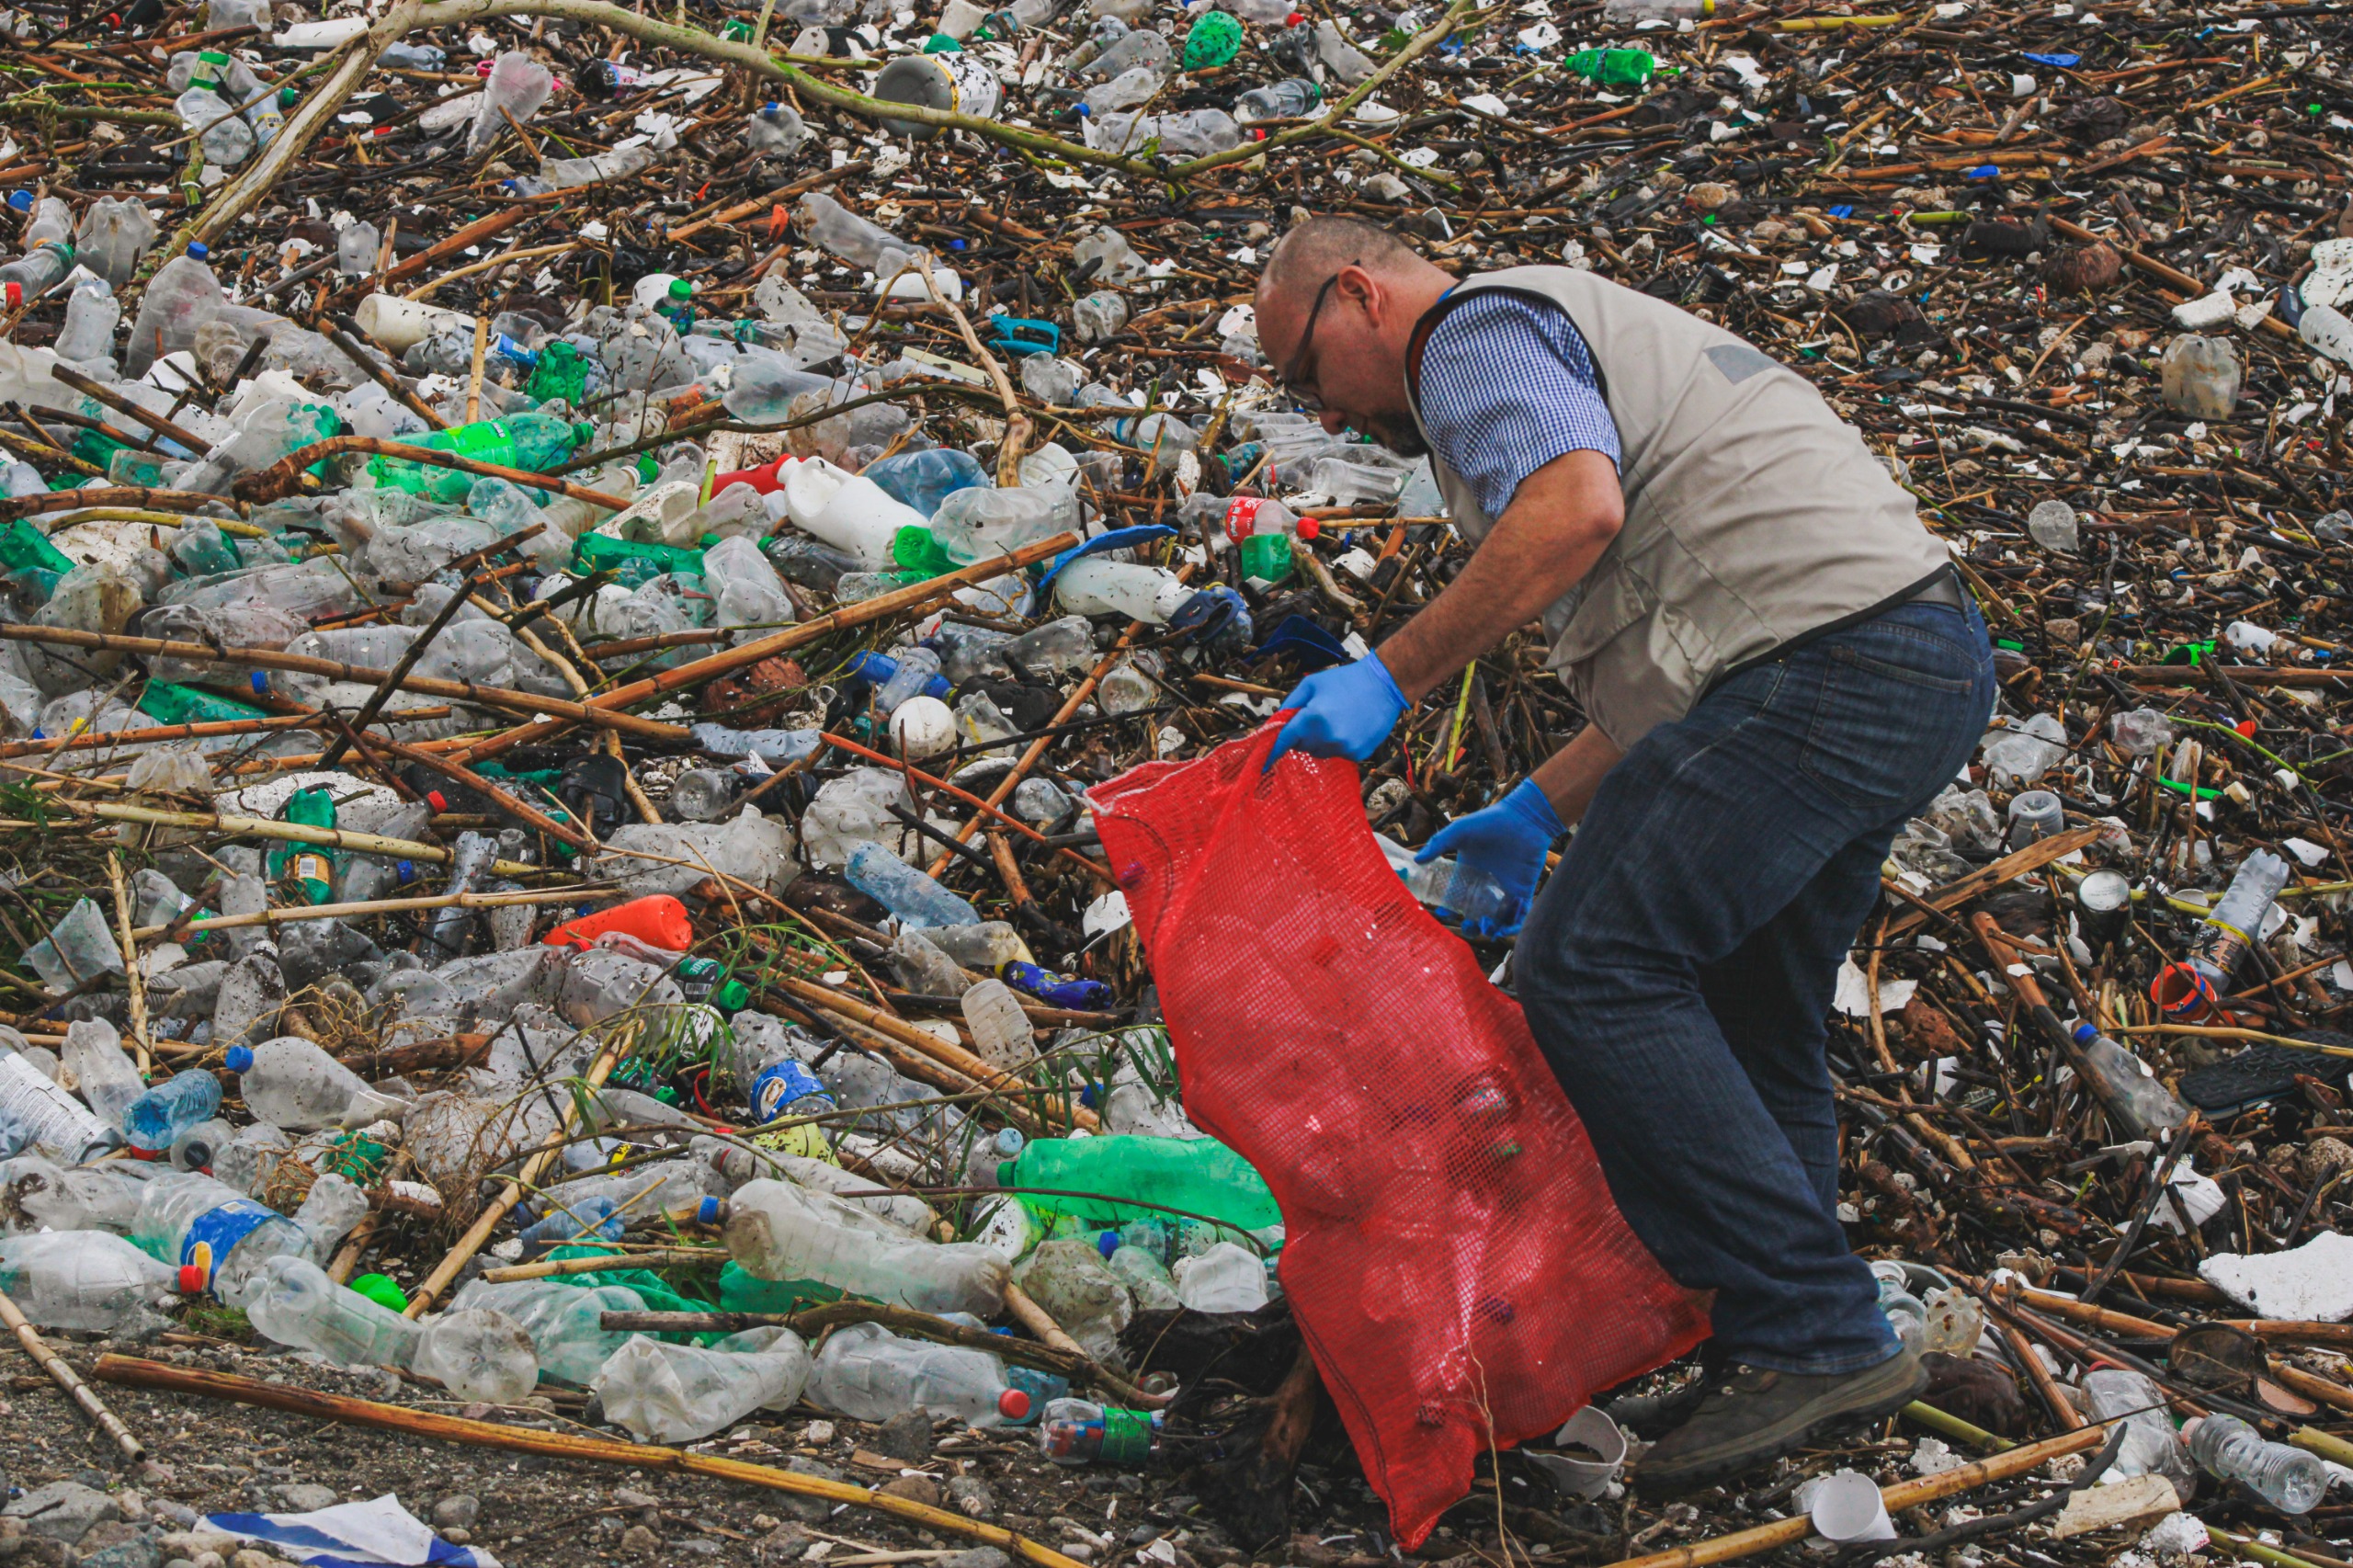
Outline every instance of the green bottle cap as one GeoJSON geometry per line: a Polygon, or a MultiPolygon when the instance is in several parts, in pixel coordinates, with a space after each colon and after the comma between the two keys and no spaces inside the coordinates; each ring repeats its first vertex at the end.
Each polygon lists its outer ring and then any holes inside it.
{"type": "Polygon", "coordinates": [[[407,1305],[407,1298],[396,1282],[381,1273],[371,1273],[353,1278],[349,1284],[350,1290],[392,1311],[404,1312],[407,1305]]]}
{"type": "Polygon", "coordinates": [[[667,294],[672,300],[683,301],[690,299],[694,290],[694,284],[684,278],[673,278],[668,286],[667,294]]]}
{"type": "MultiPolygon", "coordinates": [[[[576,421],[572,427],[573,443],[575,448],[586,445],[595,436],[595,424],[590,421],[576,421]]],[[[655,472],[659,473],[658,464],[655,472]]]]}
{"type": "Polygon", "coordinates": [[[1189,29],[1181,52],[1181,65],[1188,71],[1206,70],[1224,65],[1234,59],[1242,43],[1242,26],[1231,13],[1214,9],[1203,13],[1189,29]]]}
{"type": "Polygon", "coordinates": [[[926,40],[921,51],[926,54],[938,54],[962,51],[963,45],[949,34],[936,33],[926,40]]]}

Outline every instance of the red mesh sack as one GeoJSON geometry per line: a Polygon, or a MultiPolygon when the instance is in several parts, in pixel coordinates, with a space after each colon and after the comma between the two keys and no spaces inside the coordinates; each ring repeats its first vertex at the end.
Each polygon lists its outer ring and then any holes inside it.
{"type": "Polygon", "coordinates": [[[1188,764],[1147,764],[1091,792],[1100,835],[1152,962],[1192,1120],[1245,1156],[1268,1183],[1287,1225],[1279,1273],[1296,1318],[1401,1543],[1415,1547],[1469,1486],[1477,1453],[1551,1433],[1596,1392],[1679,1356],[1707,1332],[1699,1301],[1671,1281],[1617,1212],[1586,1135],[1532,1040],[1519,1006],[1485,980],[1470,948],[1418,905],[1372,840],[1350,763],[1294,756],[1262,774],[1272,726],[1188,764]]]}

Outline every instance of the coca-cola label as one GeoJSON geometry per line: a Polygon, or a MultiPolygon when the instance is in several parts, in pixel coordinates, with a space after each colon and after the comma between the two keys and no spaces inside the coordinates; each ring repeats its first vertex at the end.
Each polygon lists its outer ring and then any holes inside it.
{"type": "Polygon", "coordinates": [[[1255,530],[1256,515],[1266,498],[1254,496],[1238,496],[1232,499],[1225,513],[1223,522],[1224,530],[1230,539],[1238,540],[1247,536],[1255,530]]]}

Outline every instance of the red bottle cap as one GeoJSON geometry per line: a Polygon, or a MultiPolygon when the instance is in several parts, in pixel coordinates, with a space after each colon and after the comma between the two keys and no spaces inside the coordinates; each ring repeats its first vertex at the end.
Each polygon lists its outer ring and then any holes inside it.
{"type": "Polygon", "coordinates": [[[428,804],[438,812],[446,813],[449,810],[447,799],[441,791],[435,790],[428,792],[426,798],[428,804]]]}
{"type": "Polygon", "coordinates": [[[748,484],[759,494],[772,494],[781,486],[780,471],[785,463],[794,460],[788,453],[768,463],[753,468],[717,475],[712,483],[713,496],[733,484],[748,484]]]}
{"type": "Polygon", "coordinates": [[[189,1264],[181,1266],[178,1271],[177,1286],[179,1294],[191,1295],[203,1293],[209,1284],[209,1272],[202,1265],[189,1264]]]}
{"type": "Polygon", "coordinates": [[[1303,540],[1311,541],[1318,538],[1322,530],[1321,521],[1317,518],[1302,517],[1298,519],[1296,525],[1297,537],[1303,540]]]}
{"type": "Polygon", "coordinates": [[[1001,1392],[997,1403],[999,1414],[1008,1419],[1017,1421],[1026,1419],[1030,1413],[1031,1402],[1028,1393],[1020,1389],[1007,1388],[1001,1392]]]}
{"type": "Polygon", "coordinates": [[[2241,721],[2234,728],[2243,737],[2252,740],[2258,732],[2258,725],[2256,720],[2249,719],[2241,721]]]}

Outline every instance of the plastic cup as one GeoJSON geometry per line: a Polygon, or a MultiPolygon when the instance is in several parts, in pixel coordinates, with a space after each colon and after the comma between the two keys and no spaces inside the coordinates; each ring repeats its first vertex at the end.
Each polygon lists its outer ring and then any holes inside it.
{"type": "Polygon", "coordinates": [[[1896,1533],[1879,1488],[1867,1475],[1852,1471],[1839,1471],[1824,1478],[1813,1491],[1809,1511],[1813,1528],[1825,1539],[1839,1543],[1895,1539],[1896,1533]]]}
{"type": "Polygon", "coordinates": [[[1597,1460],[1583,1460],[1562,1454],[1529,1451],[1526,1457],[1546,1473],[1565,1495],[1585,1498],[1598,1497],[1623,1469],[1628,1446],[1623,1431],[1600,1408],[1589,1404],[1572,1416],[1552,1438],[1555,1446],[1577,1445],[1602,1456],[1597,1460]]]}

